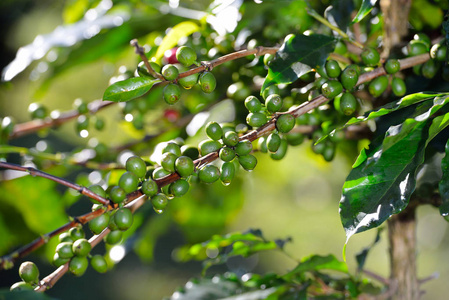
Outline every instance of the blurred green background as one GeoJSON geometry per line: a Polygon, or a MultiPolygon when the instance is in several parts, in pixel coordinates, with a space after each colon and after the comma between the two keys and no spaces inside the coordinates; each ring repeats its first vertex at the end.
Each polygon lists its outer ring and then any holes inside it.
{"type": "MultiPolygon", "coordinates": [[[[339,258],[346,238],[337,213],[341,187],[355,158],[354,154],[339,150],[332,163],[328,163],[311,151],[309,142],[297,147],[290,147],[287,156],[281,161],[273,161],[266,155],[257,154],[258,166],[251,174],[241,171],[237,180],[224,189],[219,182],[201,192],[199,185],[185,197],[173,201],[173,211],[162,215],[150,214],[154,223],[167,228],[159,232],[149,229],[141,234],[156,235],[147,247],[141,245],[139,256],[131,250],[108,274],[98,274],[90,268],[84,277],[65,276],[48,294],[63,299],[160,299],[171,294],[191,278],[200,275],[202,265],[197,262],[181,263],[173,260],[173,250],[188,243],[205,241],[211,235],[257,228],[262,230],[268,239],[292,237],[293,241],[286,246],[286,251],[297,259],[313,254],[333,254],[339,258]],[[208,227],[196,224],[191,220],[207,215],[217,223],[208,227]],[[221,199],[207,199],[220,194],[229,194],[221,199]],[[226,207],[222,217],[216,205],[226,207]],[[195,216],[185,216],[182,208],[195,216]],[[170,216],[177,220],[170,224],[170,216]],[[209,212],[206,207],[212,202],[209,212]]],[[[89,101],[100,99],[110,79],[122,65],[130,69],[135,68],[136,58],[132,48],[123,46],[114,53],[109,53],[60,73],[49,82],[43,78],[29,79],[40,63],[34,63],[10,82],[0,85],[0,117],[11,116],[19,123],[30,119],[26,111],[30,103],[38,101],[52,110],[57,109],[63,111],[71,109],[74,99],[79,98],[89,101]]],[[[2,69],[12,60],[19,48],[32,42],[38,34],[50,33],[64,22],[63,11],[72,1],[4,1],[0,2],[1,52],[0,65],[2,69]]],[[[418,270],[420,277],[424,278],[438,272],[439,278],[426,283],[423,287],[427,292],[422,299],[444,299],[447,293],[445,284],[449,279],[449,263],[445,257],[449,250],[449,236],[446,223],[432,207],[421,207],[418,211],[418,270]]],[[[227,265],[211,269],[208,274],[212,275],[214,271],[265,272],[286,272],[297,264],[281,253],[268,252],[240,261],[230,261],[227,265]]],[[[99,113],[106,121],[106,131],[102,133],[93,131],[92,136],[115,147],[140,136],[118,121],[119,107],[115,105],[99,113]]],[[[73,129],[75,122],[70,122],[44,138],[59,152],[87,146],[87,139],[80,138],[73,129]]],[[[168,14],[164,21],[159,23],[160,13],[156,8],[148,8],[140,16],[148,19],[148,24],[135,26],[129,35],[152,31],[163,35],[166,28],[186,19],[168,14]]],[[[366,268],[383,276],[388,277],[388,255],[387,232],[383,231],[381,242],[371,251],[366,268]]],[[[0,225],[24,227],[18,208],[14,208],[4,194],[0,194],[0,225]],[[10,221],[4,218],[10,213],[10,221]]],[[[355,271],[354,255],[373,241],[376,233],[372,231],[353,236],[347,248],[348,266],[355,271]]],[[[259,12],[267,19],[278,15],[269,15],[269,9],[262,9],[265,3],[253,6],[261,10],[246,11],[240,22],[259,28],[249,21],[259,12]]],[[[8,287],[19,279],[17,269],[0,272],[0,287],[8,287]]],[[[23,239],[15,239],[7,234],[21,234],[13,230],[2,237],[14,239],[8,250],[33,239],[37,234],[23,231],[23,239]]],[[[46,275],[53,269],[40,253],[29,257],[39,265],[42,275],[46,275]]],[[[35,134],[11,141],[13,145],[33,147],[40,138],[35,134]]],[[[69,215],[81,214],[91,208],[87,200],[67,208],[69,215]]],[[[208,6],[211,1],[181,1],[182,5],[200,10],[208,6]]],[[[288,24],[292,15],[287,15],[285,20],[274,20],[268,25],[263,23],[257,26],[275,27],[277,23],[288,24]]],[[[136,10],[146,5],[137,1],[129,1],[136,10]]],[[[279,37],[274,36],[271,47],[283,40],[282,31],[279,37]]],[[[74,180],[79,170],[66,174],[69,179],[74,180]]],[[[185,141],[193,144],[201,139],[197,136],[185,141]]],[[[281,9],[293,4],[289,1],[282,1],[281,9]]],[[[14,154],[10,159],[20,163],[20,158],[14,154]]],[[[117,1],[117,6],[125,6],[123,1],[117,1]]],[[[94,250],[100,254],[104,249],[94,250]]],[[[327,3],[316,3],[323,6],[327,3]]]]}

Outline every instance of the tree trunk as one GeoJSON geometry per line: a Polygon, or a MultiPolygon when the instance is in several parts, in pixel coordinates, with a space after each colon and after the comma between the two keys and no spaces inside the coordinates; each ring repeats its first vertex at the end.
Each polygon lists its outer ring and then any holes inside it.
{"type": "Polygon", "coordinates": [[[398,300],[416,300],[420,298],[420,294],[416,268],[416,230],[415,205],[409,205],[413,207],[407,207],[404,211],[397,215],[392,216],[388,221],[388,225],[390,249],[391,288],[394,292],[391,299],[398,300]]]}
{"type": "Polygon", "coordinates": [[[380,5],[382,12],[384,16],[384,23],[383,50],[383,57],[388,57],[389,54],[392,48],[399,45],[403,37],[407,35],[408,31],[408,17],[412,1],[410,0],[381,0],[380,5]]]}

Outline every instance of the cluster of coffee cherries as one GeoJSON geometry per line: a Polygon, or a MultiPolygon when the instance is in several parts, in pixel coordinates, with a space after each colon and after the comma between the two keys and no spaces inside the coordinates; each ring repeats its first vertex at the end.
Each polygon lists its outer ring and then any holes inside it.
{"type": "MultiPolygon", "coordinates": [[[[97,116],[91,117],[89,114],[90,111],[88,107],[88,103],[79,98],[76,98],[73,103],[73,107],[78,111],[79,115],[76,121],[75,126],[75,130],[80,136],[84,138],[89,136],[89,130],[92,123],[93,123],[95,129],[99,131],[103,130],[105,126],[105,122],[103,118],[97,116]]],[[[43,120],[49,117],[52,118],[58,118],[61,114],[57,111],[53,111],[49,113],[47,108],[41,103],[33,102],[28,107],[28,111],[32,120],[39,119],[43,120]]]]}
{"type": "MultiPolygon", "coordinates": [[[[442,41],[433,45],[432,45],[429,37],[422,33],[418,33],[420,34],[415,34],[413,40],[411,40],[407,46],[407,52],[408,56],[414,56],[426,53],[430,53],[431,59],[427,61],[423,64],[414,66],[413,71],[416,75],[420,75],[428,79],[433,78],[438,72],[445,61],[447,61],[447,48],[445,45],[445,40],[442,41]]],[[[443,71],[443,78],[448,81],[447,67],[443,71]]]]}
{"type": "MultiPolygon", "coordinates": [[[[202,91],[206,93],[210,93],[214,91],[216,87],[216,81],[215,77],[211,72],[207,71],[202,72],[201,74],[197,73],[184,77],[178,78],[180,71],[185,71],[193,65],[199,65],[197,62],[197,54],[190,46],[181,46],[176,51],[176,60],[181,64],[167,64],[162,67],[154,61],[150,62],[151,68],[157,73],[161,74],[168,83],[163,90],[163,98],[167,104],[172,105],[178,102],[181,94],[181,90],[179,86],[180,85],[185,89],[190,89],[197,84],[201,87],[202,91]]],[[[138,64],[137,72],[139,76],[148,76],[152,77],[145,67],[144,62],[138,64]]]]}

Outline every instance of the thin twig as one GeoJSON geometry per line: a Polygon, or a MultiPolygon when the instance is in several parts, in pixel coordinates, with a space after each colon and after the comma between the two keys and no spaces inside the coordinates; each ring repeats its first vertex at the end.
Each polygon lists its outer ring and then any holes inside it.
{"type": "Polygon", "coordinates": [[[155,71],[154,70],[151,66],[145,54],[144,49],[143,47],[139,46],[137,39],[133,39],[130,43],[135,49],[136,54],[140,54],[139,55],[144,63],[149,73],[155,78],[165,81],[165,78],[160,74],[155,71]]]}
{"type": "MultiPolygon", "coordinates": [[[[59,279],[69,270],[69,262],[55,270],[54,272],[47,276],[39,282],[39,284],[34,291],[43,292],[49,289],[54,286],[59,279]]],[[[146,196],[140,195],[124,206],[125,207],[130,208],[133,213],[142,206],[145,202],[147,198],[146,196]]],[[[89,241],[92,248],[99,244],[110,231],[110,229],[106,227],[101,233],[90,238],[89,241]]]]}

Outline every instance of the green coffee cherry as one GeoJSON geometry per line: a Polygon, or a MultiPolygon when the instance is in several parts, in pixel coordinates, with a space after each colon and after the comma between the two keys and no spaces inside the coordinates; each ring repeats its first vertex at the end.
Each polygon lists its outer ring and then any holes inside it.
{"type": "Polygon", "coordinates": [[[133,173],[139,178],[144,178],[146,174],[146,163],[138,156],[132,156],[127,159],[126,164],[126,170],[133,173]]]}
{"type": "Polygon", "coordinates": [[[186,46],[182,46],[177,49],[176,54],[176,59],[182,64],[187,67],[188,67],[195,63],[197,58],[197,54],[196,53],[191,47],[186,46]]]}
{"type": "Polygon", "coordinates": [[[173,83],[170,83],[166,85],[163,90],[163,95],[164,99],[167,104],[172,105],[178,102],[181,94],[181,90],[177,84],[173,83]]]}
{"type": "Polygon", "coordinates": [[[87,256],[91,250],[92,249],[91,245],[87,239],[82,238],[75,241],[72,245],[72,250],[75,256],[87,256]]]}
{"type": "Polygon", "coordinates": [[[341,69],[337,61],[331,59],[326,61],[325,67],[327,75],[331,78],[337,78],[340,76],[341,70],[341,69]]]}
{"type": "Polygon", "coordinates": [[[158,186],[154,180],[150,179],[148,179],[142,183],[142,192],[149,197],[151,197],[157,194],[158,190],[158,186]]]}
{"type": "Polygon", "coordinates": [[[37,267],[33,262],[27,261],[21,264],[19,268],[19,275],[22,279],[24,281],[27,283],[37,283],[39,279],[39,271],[37,267]]]}
{"type": "Polygon", "coordinates": [[[167,172],[171,173],[175,172],[175,162],[178,157],[174,154],[170,152],[167,152],[162,155],[161,161],[161,165],[167,172]]]}
{"type": "Polygon", "coordinates": [[[312,151],[317,154],[323,154],[324,150],[325,152],[326,146],[324,142],[322,142],[317,144],[312,144],[312,151]]]}
{"type": "MultiPolygon", "coordinates": [[[[144,62],[142,60],[138,65],[137,70],[137,74],[141,77],[153,77],[149,72],[146,67],[144,62]]],[[[157,73],[161,73],[161,66],[155,62],[151,61],[149,63],[152,69],[157,73]]]]}
{"type": "Polygon", "coordinates": [[[216,87],[216,80],[214,75],[210,72],[206,71],[201,74],[199,78],[199,83],[203,92],[208,93],[210,93],[214,91],[216,87]]]}
{"type": "Polygon", "coordinates": [[[249,112],[258,112],[262,109],[262,105],[260,101],[254,96],[248,96],[245,100],[244,104],[246,108],[247,108],[249,112]]]}
{"type": "Polygon", "coordinates": [[[181,150],[182,150],[182,156],[187,156],[187,157],[192,159],[193,160],[198,158],[199,156],[199,151],[197,147],[190,146],[184,145],[186,146],[183,146],[181,150]]]}
{"type": "Polygon", "coordinates": [[[65,233],[60,234],[58,238],[59,243],[68,242],[73,242],[74,240],[74,238],[73,240],[68,232],[63,232],[65,233]]]}
{"type": "Polygon", "coordinates": [[[131,226],[133,222],[133,216],[131,210],[127,208],[121,208],[116,211],[116,212],[113,217],[118,229],[124,231],[131,227],[131,226]]]}
{"type": "Polygon", "coordinates": [[[285,139],[281,139],[281,143],[278,149],[275,153],[271,153],[270,156],[273,160],[281,160],[284,156],[285,158],[286,152],[287,154],[288,145],[287,141],[285,139]]]}
{"type": "Polygon", "coordinates": [[[85,237],[85,233],[82,227],[80,226],[76,226],[78,227],[74,227],[69,230],[69,234],[73,241],[75,241],[79,239],[81,239],[85,237]]]}
{"type": "Polygon", "coordinates": [[[47,110],[42,104],[38,103],[31,103],[28,107],[28,111],[30,114],[32,119],[44,119],[48,114],[47,110]]]}
{"type": "Polygon", "coordinates": [[[59,256],[61,258],[69,258],[73,257],[74,254],[72,248],[72,243],[70,242],[65,242],[58,244],[56,248],[56,252],[59,256]]]}
{"type": "Polygon", "coordinates": [[[271,94],[266,98],[265,103],[266,106],[268,111],[271,113],[276,113],[274,112],[280,111],[283,105],[283,101],[281,97],[277,94],[271,94]]]}
{"type": "MultiPolygon", "coordinates": [[[[100,233],[108,226],[110,218],[109,214],[106,212],[92,220],[88,223],[90,230],[96,235],[100,233]]],[[[64,259],[64,256],[60,256],[63,257],[64,259]]]]}
{"type": "Polygon", "coordinates": [[[358,69],[352,65],[350,66],[349,66],[342,72],[340,80],[341,80],[341,83],[346,90],[350,90],[354,88],[356,85],[358,80],[359,74],[360,73],[356,70],[358,69]]]}
{"type": "Polygon", "coordinates": [[[74,275],[78,277],[83,275],[87,269],[88,265],[88,261],[87,257],[83,257],[77,256],[72,258],[69,264],[69,271],[74,275]]]}
{"type": "Polygon", "coordinates": [[[335,46],[335,48],[334,52],[338,54],[343,55],[347,54],[347,48],[346,44],[342,41],[338,41],[335,46]]]}
{"type": "Polygon", "coordinates": [[[277,85],[271,85],[265,89],[264,90],[262,93],[262,96],[264,100],[268,98],[271,94],[278,94],[280,93],[279,89],[277,85]]]}
{"type": "MultiPolygon", "coordinates": [[[[33,290],[33,289],[32,285],[23,281],[22,281],[14,283],[10,288],[10,291],[13,292],[20,291],[33,290]]],[[[12,297],[10,298],[15,298],[13,297],[12,297]]]]}
{"type": "Polygon", "coordinates": [[[216,181],[220,178],[220,171],[216,166],[212,165],[207,165],[203,167],[202,167],[199,172],[199,178],[202,182],[207,183],[212,183],[216,181]]]}
{"type": "Polygon", "coordinates": [[[252,143],[248,140],[242,140],[244,141],[240,141],[235,147],[235,152],[238,156],[242,156],[247,155],[251,152],[253,148],[252,143]]]}
{"type": "Polygon", "coordinates": [[[118,186],[114,186],[110,191],[110,197],[113,203],[120,203],[124,201],[126,198],[127,193],[124,190],[124,189],[118,186]]]}
{"type": "Polygon", "coordinates": [[[286,133],[293,129],[293,128],[295,125],[295,121],[294,117],[290,114],[281,114],[276,121],[276,126],[277,130],[281,133],[286,133]]]}
{"type": "Polygon", "coordinates": [[[398,60],[396,59],[390,59],[388,60],[387,60],[384,67],[387,73],[389,74],[393,74],[399,71],[400,69],[400,64],[398,60]]]}
{"type": "Polygon", "coordinates": [[[85,114],[89,112],[89,110],[88,106],[86,102],[79,98],[77,100],[76,98],[73,104],[74,108],[80,113],[78,114],[85,114]]]}
{"type": "Polygon", "coordinates": [[[101,255],[97,254],[92,257],[90,262],[93,269],[98,272],[100,273],[104,273],[108,270],[108,266],[106,261],[104,257],[101,255]]]}
{"type": "Polygon", "coordinates": [[[234,163],[230,162],[226,162],[222,164],[221,169],[221,174],[220,178],[221,182],[225,185],[229,185],[231,182],[235,175],[235,167],[234,163]]]}
{"type": "Polygon", "coordinates": [[[176,197],[180,197],[186,194],[188,191],[190,187],[189,183],[186,180],[182,179],[178,179],[178,180],[171,184],[170,187],[170,193],[176,197]]]}
{"type": "Polygon", "coordinates": [[[164,148],[163,147],[162,153],[170,152],[176,155],[177,156],[181,156],[181,150],[178,144],[172,142],[168,142],[164,148]]]}
{"type": "Polygon", "coordinates": [[[128,194],[136,190],[137,190],[138,185],[139,181],[135,174],[131,172],[124,172],[126,173],[122,174],[119,180],[119,186],[124,190],[126,194],[128,194]]]}
{"type": "Polygon", "coordinates": [[[205,140],[201,142],[200,141],[199,148],[201,156],[204,156],[208,154],[216,151],[220,149],[222,145],[221,144],[220,142],[213,140],[205,140]]]}
{"type": "Polygon", "coordinates": [[[218,140],[222,138],[223,132],[222,127],[216,122],[212,122],[211,120],[206,126],[206,133],[209,138],[213,140],[218,140]]]}
{"type": "Polygon", "coordinates": [[[267,139],[266,137],[262,137],[258,139],[258,147],[259,151],[263,152],[261,153],[266,153],[268,152],[267,145],[267,139]]]}
{"type": "Polygon", "coordinates": [[[102,119],[97,117],[95,121],[95,124],[94,125],[96,130],[101,131],[104,129],[105,125],[105,121],[102,119]]]}
{"type": "Polygon", "coordinates": [[[257,160],[255,156],[250,154],[242,156],[239,156],[239,162],[242,167],[246,170],[249,171],[253,170],[256,166],[257,164],[257,160]]]}
{"type": "Polygon", "coordinates": [[[291,132],[287,134],[286,133],[285,137],[289,145],[296,146],[302,144],[304,140],[304,136],[302,133],[298,132],[291,132]]]}
{"type": "Polygon", "coordinates": [[[174,80],[178,77],[179,73],[179,71],[175,66],[171,64],[168,64],[163,67],[161,73],[164,78],[168,81],[170,81],[174,80]]]}
{"type": "Polygon", "coordinates": [[[123,232],[119,230],[111,230],[106,236],[104,239],[105,242],[110,245],[114,245],[119,243],[122,239],[123,236],[123,232]]]}
{"type": "Polygon", "coordinates": [[[447,57],[447,49],[444,45],[438,44],[434,44],[436,45],[433,45],[430,51],[430,55],[432,59],[436,59],[438,61],[446,61],[447,57]]]}
{"type": "Polygon", "coordinates": [[[228,147],[224,147],[220,149],[219,154],[220,159],[224,161],[224,162],[228,162],[233,160],[236,155],[234,150],[228,147]]]}
{"type": "Polygon", "coordinates": [[[175,168],[177,173],[182,177],[187,177],[191,175],[194,171],[194,165],[193,161],[190,157],[186,156],[181,156],[176,159],[175,164],[175,168]]]}
{"type": "Polygon", "coordinates": [[[69,262],[70,260],[70,258],[61,258],[58,253],[55,253],[53,257],[52,264],[57,268],[69,262]]]}
{"type": "Polygon", "coordinates": [[[399,97],[403,96],[406,92],[406,86],[404,82],[401,78],[395,77],[394,77],[391,84],[392,90],[394,94],[395,95],[399,97]]]}
{"type": "Polygon", "coordinates": [[[155,169],[152,174],[152,178],[154,179],[158,179],[166,176],[170,174],[170,172],[169,172],[163,168],[161,167],[159,167],[155,169]]]}
{"type": "Polygon", "coordinates": [[[419,33],[415,34],[411,43],[415,42],[419,42],[424,44],[428,48],[430,48],[431,42],[430,38],[425,34],[423,33],[419,33]]]}
{"type": "Polygon", "coordinates": [[[334,143],[330,142],[331,143],[326,143],[325,146],[324,150],[322,154],[322,155],[325,160],[329,162],[332,161],[335,155],[335,147],[334,143]]]}
{"type": "MultiPolygon", "coordinates": [[[[107,196],[106,193],[103,188],[99,185],[92,185],[88,187],[89,190],[98,195],[104,198],[108,197],[107,196]]],[[[90,200],[94,203],[100,204],[100,202],[99,202],[94,199],[90,198],[90,200]]]]}
{"type": "Polygon", "coordinates": [[[365,65],[374,67],[374,66],[378,65],[378,64],[380,60],[380,56],[379,52],[375,49],[368,47],[369,48],[365,48],[362,52],[361,55],[362,60],[365,65]]]}
{"type": "Polygon", "coordinates": [[[260,127],[267,123],[267,118],[265,114],[264,113],[256,112],[254,113],[250,113],[247,115],[246,120],[247,124],[253,127],[260,127]]]}
{"type": "Polygon", "coordinates": [[[264,65],[269,66],[269,65],[274,58],[275,56],[272,54],[267,53],[267,54],[264,55],[263,59],[264,65]]]}
{"type": "Polygon", "coordinates": [[[321,91],[323,95],[324,96],[329,99],[332,99],[343,91],[343,87],[341,83],[340,82],[335,80],[331,80],[324,83],[321,87],[321,91]]]}
{"type": "Polygon", "coordinates": [[[185,89],[190,89],[198,83],[199,75],[200,74],[197,73],[184,77],[178,79],[178,83],[185,89]]]}
{"type": "Polygon", "coordinates": [[[277,151],[281,143],[281,137],[276,133],[271,133],[267,138],[266,144],[269,152],[273,153],[277,151]]]}
{"type": "Polygon", "coordinates": [[[388,86],[388,78],[385,76],[380,76],[372,80],[368,87],[369,93],[375,97],[379,97],[386,89],[388,86]]]}
{"type": "Polygon", "coordinates": [[[416,56],[422,54],[424,54],[428,52],[428,47],[423,43],[418,41],[416,42],[410,42],[408,46],[408,55],[411,56],[416,56]]]}
{"type": "Polygon", "coordinates": [[[151,198],[151,200],[152,204],[155,210],[162,210],[167,206],[168,202],[166,195],[160,193],[151,198]]]}
{"type": "Polygon", "coordinates": [[[237,133],[233,131],[226,131],[228,132],[224,133],[223,139],[223,143],[228,146],[232,147],[237,145],[239,141],[239,137],[237,133]]]}
{"type": "Polygon", "coordinates": [[[357,101],[355,97],[351,93],[347,92],[345,92],[340,99],[340,112],[345,115],[348,116],[352,115],[356,110],[357,108],[357,101]]]}
{"type": "Polygon", "coordinates": [[[422,65],[421,72],[424,77],[430,79],[434,77],[439,69],[439,65],[433,60],[428,60],[422,65]]]}

